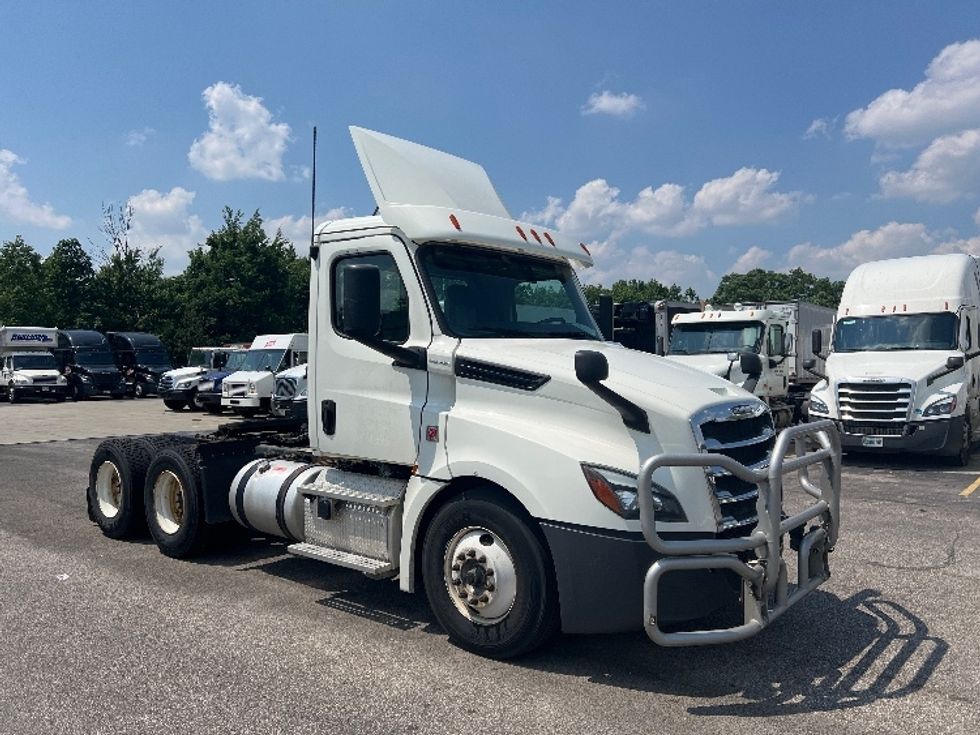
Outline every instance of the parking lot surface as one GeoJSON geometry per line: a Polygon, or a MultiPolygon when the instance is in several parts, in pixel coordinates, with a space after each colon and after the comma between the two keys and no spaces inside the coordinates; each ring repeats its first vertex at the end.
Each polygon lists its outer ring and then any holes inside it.
{"type": "Polygon", "coordinates": [[[428,611],[424,596],[401,593],[394,582],[371,582],[360,574],[287,555],[282,544],[257,538],[230,543],[226,550],[192,562],[164,558],[147,538],[129,543],[108,540],[86,517],[84,496],[89,460],[98,441],[71,436],[67,427],[89,427],[90,436],[200,429],[214,418],[190,413],[169,415],[156,401],[0,407],[5,436],[33,437],[0,451],[0,733],[640,733],[977,733],[980,727],[980,490],[967,493],[980,476],[980,461],[958,471],[924,458],[846,458],[841,532],[831,580],[754,639],[724,647],[658,649],[641,633],[612,636],[560,637],[547,648],[513,662],[482,660],[451,645],[428,611]]]}

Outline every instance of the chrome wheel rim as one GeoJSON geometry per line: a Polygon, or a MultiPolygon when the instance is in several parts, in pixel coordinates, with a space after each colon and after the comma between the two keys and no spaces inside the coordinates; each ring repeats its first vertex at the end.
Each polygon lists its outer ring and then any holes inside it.
{"type": "Polygon", "coordinates": [[[186,495],[182,482],[171,470],[165,470],[158,475],[153,485],[154,514],[158,528],[166,534],[171,535],[176,534],[180,529],[184,520],[186,495]]]}
{"type": "Polygon", "coordinates": [[[456,533],[447,544],[444,560],[444,579],[447,593],[460,614],[477,625],[492,625],[505,618],[513,607],[517,597],[517,573],[513,558],[508,548],[495,533],[483,527],[467,527],[456,533]]]}
{"type": "Polygon", "coordinates": [[[95,489],[100,513],[107,519],[113,519],[118,515],[121,509],[122,489],[122,479],[118,468],[113,462],[106,460],[99,466],[96,476],[95,489]]]}

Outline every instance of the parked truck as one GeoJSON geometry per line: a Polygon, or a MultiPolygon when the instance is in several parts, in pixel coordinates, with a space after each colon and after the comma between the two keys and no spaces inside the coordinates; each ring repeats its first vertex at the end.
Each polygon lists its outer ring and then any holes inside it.
{"type": "MultiPolygon", "coordinates": [[[[160,395],[166,406],[172,410],[180,410],[186,407],[195,410],[202,410],[206,407],[202,394],[211,389],[214,379],[211,374],[222,372],[233,353],[243,351],[243,346],[225,346],[223,347],[193,347],[189,352],[186,366],[166,371],[161,375],[158,386],[160,395]]],[[[220,407],[220,391],[217,402],[220,407]]]]}
{"type": "Polygon", "coordinates": [[[257,414],[270,412],[274,393],[276,373],[307,362],[308,338],[307,334],[269,334],[256,336],[251,345],[239,370],[225,378],[222,383],[222,406],[242,416],[251,417],[257,414]]]}
{"type": "MultiPolygon", "coordinates": [[[[837,313],[830,352],[820,380],[810,394],[810,413],[813,418],[831,418],[839,427],[844,448],[851,451],[937,453],[963,466],[968,463],[980,416],[980,387],[978,383],[980,344],[980,273],[976,259],[966,254],[946,254],[885,260],[858,265],[847,279],[837,313]]],[[[812,334],[812,351],[820,353],[824,343],[821,333],[812,334]]]]}
{"type": "Polygon", "coordinates": [[[667,353],[673,317],[678,314],[701,311],[701,305],[693,302],[659,300],[652,302],[641,301],[613,302],[611,296],[603,296],[593,311],[603,335],[609,340],[615,341],[629,348],[663,356],[667,353]]]}
{"type": "Polygon", "coordinates": [[[114,398],[122,398],[127,390],[126,380],[116,365],[113,353],[106,337],[97,331],[87,330],[57,330],[57,344],[50,349],[67,381],[69,394],[75,401],[98,395],[109,395],[114,398]]]}
{"type": "Polygon", "coordinates": [[[289,417],[296,418],[303,422],[307,420],[307,400],[308,394],[307,367],[305,363],[277,373],[271,411],[272,415],[278,417],[289,417]]]}
{"type": "Polygon", "coordinates": [[[807,414],[806,400],[809,392],[819,379],[815,374],[804,368],[804,362],[815,358],[818,371],[822,366],[821,358],[811,352],[810,335],[815,329],[828,334],[833,320],[833,309],[802,301],[739,304],[720,308],[707,307],[704,311],[676,314],[673,318],[673,329],[667,358],[724,377],[757,395],[769,405],[778,429],[803,420],[807,414]]]}
{"type": "MultiPolygon", "coordinates": [[[[436,618],[454,642],[475,653],[502,659],[529,651],[559,629],[579,633],[642,629],[663,645],[721,643],[753,636],[829,577],[828,555],[836,543],[839,521],[840,447],[831,421],[791,427],[777,436],[766,403],[717,376],[604,341],[586,305],[572,266],[591,266],[588,249],[550,229],[511,218],[481,166],[404,140],[352,127],[354,143],[378,206],[378,214],[319,225],[311,249],[307,434],[289,419],[233,423],[205,436],[114,439],[100,445],[91,462],[88,501],[93,518],[111,538],[132,533],[142,519],[164,555],[186,558],[222,537],[214,528],[231,520],[255,532],[286,538],[292,554],[363,572],[372,579],[395,579],[402,591],[424,590],[436,618]],[[800,475],[804,510],[783,514],[783,477],[800,475]],[[693,622],[726,607],[739,616],[738,625],[718,630],[693,622]],[[782,554],[796,555],[792,580],[782,554]]],[[[814,636],[825,630],[824,619],[813,621],[814,636]]]]}
{"type": "Polygon", "coordinates": [[[117,366],[127,379],[128,391],[132,397],[139,398],[159,394],[159,381],[161,376],[173,368],[168,352],[159,338],[155,335],[139,332],[108,332],[107,337],[111,345],[117,366]]]}
{"type": "Polygon", "coordinates": [[[57,330],[53,328],[33,327],[1,326],[0,331],[0,395],[4,395],[11,404],[27,398],[48,398],[64,402],[68,392],[68,385],[49,349],[56,341],[57,330]]]}

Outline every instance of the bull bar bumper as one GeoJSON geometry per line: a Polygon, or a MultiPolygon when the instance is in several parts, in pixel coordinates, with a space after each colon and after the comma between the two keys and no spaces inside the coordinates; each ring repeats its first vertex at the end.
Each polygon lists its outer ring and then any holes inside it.
{"type": "Polygon", "coordinates": [[[727,456],[716,454],[664,454],[652,456],[642,464],[638,480],[640,517],[644,537],[649,545],[664,557],[651,564],[644,581],[644,626],[649,637],[661,646],[703,645],[734,642],[753,636],[830,577],[828,554],[836,544],[839,525],[841,461],[841,439],[832,421],[820,421],[787,428],[778,435],[768,467],[751,469],[727,456]],[[758,486],[757,527],[747,536],[729,539],[665,540],[657,533],[652,483],[655,470],[669,466],[719,468],[758,486]],[[659,585],[663,576],[671,571],[727,568],[742,578],[743,624],[728,628],[665,633],[657,619],[659,585]],[[801,489],[815,501],[793,516],[783,518],[783,477],[796,471],[801,489]],[[791,591],[786,566],[782,558],[782,537],[788,533],[797,540],[797,581],[791,591]],[[810,467],[820,464],[823,471],[818,479],[811,477],[810,467]],[[796,456],[787,457],[792,447],[796,456]]]}

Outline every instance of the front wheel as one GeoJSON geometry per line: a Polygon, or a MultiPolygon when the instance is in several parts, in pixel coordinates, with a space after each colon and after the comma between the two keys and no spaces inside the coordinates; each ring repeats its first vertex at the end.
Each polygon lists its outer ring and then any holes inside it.
{"type": "Polygon", "coordinates": [[[173,411],[179,411],[183,409],[185,405],[184,401],[164,399],[163,404],[169,409],[173,411]]]}
{"type": "Polygon", "coordinates": [[[968,415],[964,417],[963,428],[959,440],[959,444],[955,454],[950,457],[951,463],[955,466],[964,467],[968,465],[972,451],[972,426],[968,415]]]}
{"type": "Polygon", "coordinates": [[[133,396],[137,399],[141,399],[146,397],[146,389],[143,383],[136,383],[133,389],[133,396]]]}
{"type": "Polygon", "coordinates": [[[521,655],[545,643],[558,629],[558,599],[550,558],[534,530],[532,518],[502,505],[490,491],[477,490],[466,492],[437,511],[426,532],[423,547],[423,577],[428,600],[437,619],[454,643],[467,650],[490,658],[505,659],[521,655]]]}

